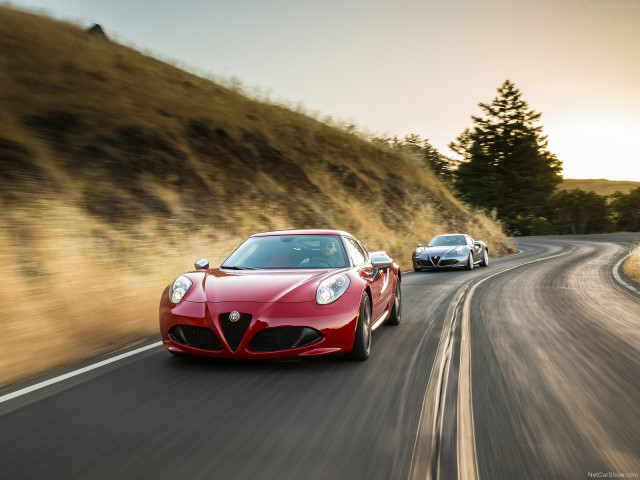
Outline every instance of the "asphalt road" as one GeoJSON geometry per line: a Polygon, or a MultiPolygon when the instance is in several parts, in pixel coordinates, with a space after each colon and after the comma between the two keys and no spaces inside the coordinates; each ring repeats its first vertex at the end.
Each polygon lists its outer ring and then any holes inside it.
{"type": "Polygon", "coordinates": [[[365,362],[349,362],[337,357],[281,362],[225,362],[171,357],[161,346],[14,398],[7,397],[27,384],[0,392],[0,479],[410,479],[423,478],[541,479],[640,478],[640,294],[616,281],[613,269],[632,243],[640,241],[640,234],[602,236],[525,238],[514,241],[522,253],[490,262],[489,267],[465,271],[406,273],[403,277],[403,316],[401,326],[379,328],[374,335],[371,358],[365,362]]]}

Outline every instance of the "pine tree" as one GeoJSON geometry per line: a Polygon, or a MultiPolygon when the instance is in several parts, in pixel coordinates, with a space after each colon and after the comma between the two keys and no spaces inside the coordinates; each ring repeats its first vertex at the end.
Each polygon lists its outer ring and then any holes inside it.
{"type": "Polygon", "coordinates": [[[542,127],[536,125],[542,115],[529,109],[528,103],[521,98],[521,93],[511,81],[507,80],[497,90],[499,95],[490,104],[484,103],[479,104],[486,117],[472,116],[474,128],[465,130],[456,141],[450,144],[450,148],[462,157],[461,163],[454,173],[454,187],[463,200],[476,207],[496,211],[498,216],[512,233],[527,234],[532,233],[530,225],[545,211],[550,197],[561,180],[561,162],[547,150],[547,139],[542,134],[542,127]]]}

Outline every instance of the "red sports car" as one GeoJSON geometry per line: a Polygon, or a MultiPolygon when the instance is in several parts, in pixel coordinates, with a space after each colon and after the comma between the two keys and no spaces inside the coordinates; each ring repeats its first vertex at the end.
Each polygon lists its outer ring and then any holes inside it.
{"type": "Polygon", "coordinates": [[[398,266],[385,251],[368,253],[359,241],[346,232],[330,230],[292,230],[254,234],[235,250],[219,268],[210,268],[206,259],[195,263],[195,270],[179,276],[163,293],[160,305],[160,329],[164,345],[171,353],[233,359],[285,358],[324,355],[342,352],[351,360],[366,360],[370,355],[372,331],[383,324],[398,325],[401,318],[401,274],[398,266]]]}

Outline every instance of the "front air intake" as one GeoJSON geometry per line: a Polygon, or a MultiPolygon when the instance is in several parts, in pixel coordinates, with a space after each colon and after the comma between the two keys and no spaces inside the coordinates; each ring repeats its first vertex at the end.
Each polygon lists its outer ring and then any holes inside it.
{"type": "Polygon", "coordinates": [[[260,331],[254,336],[249,345],[249,349],[262,352],[268,352],[291,349],[310,345],[319,342],[323,337],[318,331],[307,327],[278,327],[274,328],[268,328],[260,331]]]}
{"type": "Polygon", "coordinates": [[[208,328],[188,325],[175,325],[169,333],[170,338],[179,343],[187,346],[211,351],[222,350],[223,346],[221,342],[212,330],[208,328]]]}

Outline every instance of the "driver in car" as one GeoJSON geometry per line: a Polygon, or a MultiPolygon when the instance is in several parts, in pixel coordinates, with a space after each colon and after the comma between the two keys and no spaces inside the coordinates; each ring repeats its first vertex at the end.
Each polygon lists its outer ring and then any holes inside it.
{"type": "Polygon", "coordinates": [[[323,259],[327,261],[332,267],[340,266],[344,263],[342,258],[338,254],[338,250],[335,239],[330,238],[328,239],[321,239],[320,244],[320,249],[323,259]]]}
{"type": "Polygon", "coordinates": [[[320,256],[310,257],[305,258],[298,264],[305,267],[310,264],[316,267],[343,267],[345,262],[343,256],[336,243],[336,240],[332,238],[322,238],[319,244],[320,256]]]}

